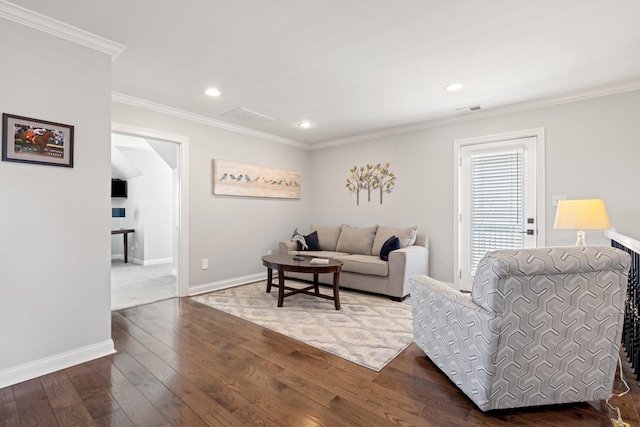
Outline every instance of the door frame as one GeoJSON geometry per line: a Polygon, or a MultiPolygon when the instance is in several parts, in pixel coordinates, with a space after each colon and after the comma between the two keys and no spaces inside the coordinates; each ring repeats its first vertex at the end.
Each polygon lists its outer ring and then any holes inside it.
{"type": "Polygon", "coordinates": [[[178,257],[177,288],[178,297],[182,297],[189,296],[189,277],[188,252],[189,244],[188,221],[189,216],[188,209],[188,166],[189,138],[185,136],[173,134],[121,123],[111,122],[111,132],[113,133],[143,138],[148,138],[178,144],[178,190],[177,209],[178,217],[177,221],[178,227],[178,247],[176,252],[178,257]]]}
{"type": "Polygon", "coordinates": [[[475,137],[454,140],[454,178],[453,199],[454,203],[453,210],[455,216],[453,231],[453,283],[455,288],[460,290],[460,229],[461,225],[460,198],[461,148],[465,146],[499,142],[528,137],[536,137],[536,178],[537,194],[536,198],[537,232],[537,243],[539,247],[545,246],[546,239],[545,170],[545,128],[534,128],[525,130],[475,137]]]}

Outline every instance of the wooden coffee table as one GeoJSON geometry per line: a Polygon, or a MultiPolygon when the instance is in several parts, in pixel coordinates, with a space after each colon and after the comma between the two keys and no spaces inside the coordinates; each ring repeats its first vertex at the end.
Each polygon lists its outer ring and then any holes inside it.
{"type": "Polygon", "coordinates": [[[276,254],[278,255],[267,255],[262,257],[263,264],[268,270],[268,278],[266,292],[270,293],[272,285],[273,270],[277,270],[278,274],[278,307],[283,307],[283,298],[301,293],[327,299],[334,301],[336,310],[340,310],[339,291],[339,278],[342,265],[342,262],[330,259],[328,264],[311,264],[310,261],[313,257],[306,255],[302,261],[293,260],[293,255],[276,254]],[[301,289],[293,288],[285,286],[285,271],[306,273],[313,274],[313,285],[308,286],[301,289]],[[333,273],[333,296],[320,294],[318,283],[318,274],[322,273],[333,273]],[[291,291],[286,293],[285,290],[291,291]]]}

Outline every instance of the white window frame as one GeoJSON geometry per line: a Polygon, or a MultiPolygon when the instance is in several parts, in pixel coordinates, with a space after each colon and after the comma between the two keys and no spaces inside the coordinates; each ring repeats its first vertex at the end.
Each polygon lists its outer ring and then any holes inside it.
{"type": "Polygon", "coordinates": [[[456,289],[460,290],[460,223],[461,219],[460,206],[460,176],[461,148],[464,146],[498,142],[530,137],[536,137],[536,165],[537,207],[536,211],[537,219],[537,247],[543,247],[546,243],[546,223],[545,214],[546,210],[545,179],[545,133],[544,128],[536,128],[526,130],[454,140],[454,186],[453,211],[455,216],[454,221],[453,252],[453,282],[456,289]]]}

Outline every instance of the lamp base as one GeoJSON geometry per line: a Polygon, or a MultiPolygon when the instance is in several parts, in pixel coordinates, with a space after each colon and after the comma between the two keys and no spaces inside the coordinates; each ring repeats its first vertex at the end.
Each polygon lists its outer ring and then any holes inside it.
{"type": "Polygon", "coordinates": [[[577,232],[577,237],[576,246],[585,246],[586,244],[585,239],[585,235],[584,231],[580,230],[578,231],[577,232]]]}

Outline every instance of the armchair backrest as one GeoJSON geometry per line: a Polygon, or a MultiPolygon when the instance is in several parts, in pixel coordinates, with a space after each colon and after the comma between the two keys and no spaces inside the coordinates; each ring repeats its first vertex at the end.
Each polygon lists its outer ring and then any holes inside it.
{"type": "Polygon", "coordinates": [[[612,388],[622,331],[628,271],[630,263],[629,256],[622,251],[609,247],[583,246],[494,251],[486,255],[478,265],[471,295],[476,304],[499,317],[498,346],[494,359],[495,371],[491,388],[494,396],[506,400],[492,407],[512,407],[586,400],[599,400],[608,398],[612,388]],[[498,390],[511,391],[506,393],[494,393],[498,390]]]}

